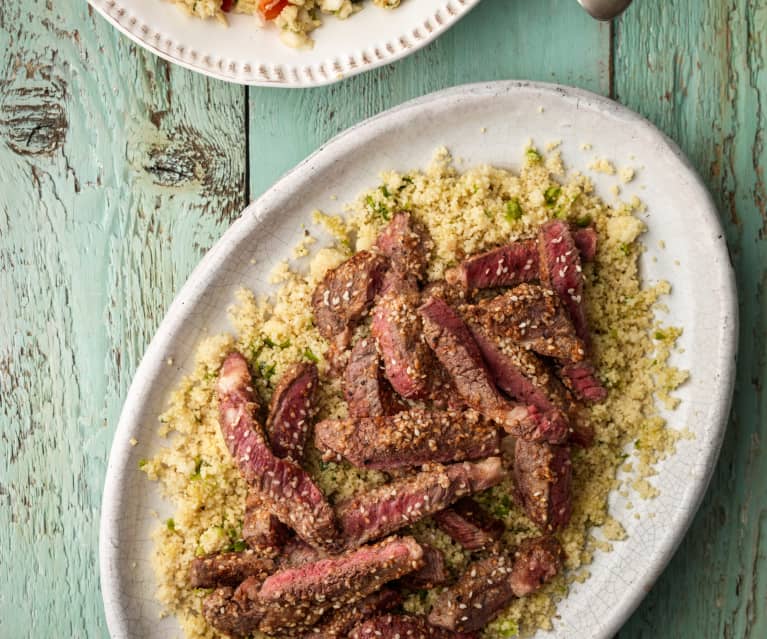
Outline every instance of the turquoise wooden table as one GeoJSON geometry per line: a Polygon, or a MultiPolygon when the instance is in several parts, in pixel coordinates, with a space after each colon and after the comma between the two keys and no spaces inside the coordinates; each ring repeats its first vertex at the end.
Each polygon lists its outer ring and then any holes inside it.
{"type": "Polygon", "coordinates": [[[0,331],[0,637],[107,637],[98,582],[97,545],[101,492],[110,443],[132,373],[172,298],[194,266],[249,201],[334,133],[404,100],[463,82],[516,78],[561,82],[608,95],[647,116],[681,145],[705,179],[718,203],[738,277],[742,324],[738,378],[731,423],[713,483],[692,528],[667,570],[619,636],[629,638],[767,637],[767,393],[765,389],[767,313],[767,2],[763,0],[640,0],[612,27],[589,20],[573,0],[484,0],[470,16],[434,44],[404,61],[321,90],[242,89],[170,66],[128,42],[79,0],[5,0],[0,6],[0,331]]]}

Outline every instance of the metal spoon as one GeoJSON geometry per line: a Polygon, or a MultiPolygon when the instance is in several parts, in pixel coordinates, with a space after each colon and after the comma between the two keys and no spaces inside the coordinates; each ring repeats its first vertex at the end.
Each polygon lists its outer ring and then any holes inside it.
{"type": "Polygon", "coordinates": [[[603,21],[608,21],[614,19],[626,10],[633,0],[578,0],[582,7],[595,19],[603,21]]]}

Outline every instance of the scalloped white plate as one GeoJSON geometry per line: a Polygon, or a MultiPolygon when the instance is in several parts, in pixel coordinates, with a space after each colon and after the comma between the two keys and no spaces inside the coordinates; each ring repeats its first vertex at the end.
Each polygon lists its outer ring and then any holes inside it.
{"type": "MultiPolygon", "coordinates": [[[[690,429],[695,439],[680,441],[677,453],[659,465],[653,483],[662,491],[655,500],[635,499],[632,509],[616,494],[611,499],[612,512],[623,524],[629,536],[609,553],[598,553],[584,584],[574,584],[570,595],[560,603],[552,632],[539,632],[540,637],[607,639],[612,636],[651,588],[683,536],[703,496],[716,461],[727,420],[734,380],[737,323],[735,281],[718,216],[709,194],[678,148],[644,119],[616,103],[587,92],[552,85],[506,82],[459,87],[409,102],[346,131],[288,173],[257,201],[249,206],[201,262],[175,300],[135,374],[114,439],[104,490],[100,537],[100,567],[106,615],[112,637],[163,638],[179,634],[174,618],[158,619],[159,605],[151,598],[156,586],[149,561],[152,553],[151,530],[172,513],[154,485],[137,470],[138,459],[150,457],[165,442],[156,436],[157,418],[178,378],[191,368],[194,346],[204,334],[230,330],[225,311],[237,286],[244,285],[260,293],[268,293],[267,275],[275,263],[291,257],[291,249],[302,235],[301,225],[316,207],[335,211],[365,188],[376,185],[380,171],[426,166],[437,146],[444,144],[467,165],[484,162],[518,168],[526,140],[531,137],[541,146],[558,138],[566,165],[584,171],[597,154],[637,169],[637,180],[625,186],[621,197],[639,196],[648,206],[642,272],[647,283],[667,278],[673,285],[666,322],[685,327],[675,364],[691,371],[692,378],[678,393],[683,403],[669,416],[672,426],[690,429]],[[581,143],[593,143],[593,151],[581,151],[581,143]]],[[[601,195],[610,200],[609,187],[617,178],[598,175],[594,179],[601,195]]]]}
{"type": "Polygon", "coordinates": [[[323,25],[311,34],[316,43],[311,50],[298,50],[287,47],[280,41],[277,29],[272,25],[261,27],[254,17],[230,13],[228,27],[215,21],[190,17],[169,2],[162,0],[87,0],[115,27],[140,45],[169,61],[216,78],[241,84],[298,88],[329,84],[400,59],[425,46],[467,14],[481,0],[405,0],[397,10],[380,9],[367,0],[362,11],[345,20],[323,15],[323,25]]]}

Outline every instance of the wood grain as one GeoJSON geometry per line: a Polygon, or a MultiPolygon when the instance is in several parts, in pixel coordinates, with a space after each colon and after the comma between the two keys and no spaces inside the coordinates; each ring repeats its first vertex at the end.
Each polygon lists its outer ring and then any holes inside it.
{"type": "MultiPolygon", "coordinates": [[[[763,444],[767,439],[767,396],[764,385],[767,356],[765,335],[767,324],[767,195],[764,172],[767,162],[764,137],[767,124],[767,3],[747,0],[675,0],[659,3],[637,2],[617,25],[615,41],[615,93],[618,100],[648,117],[679,144],[704,178],[719,205],[737,277],[740,296],[741,344],[733,416],[712,484],[691,529],[666,572],[620,635],[621,639],[632,637],[767,638],[767,455],[763,444]]],[[[694,224],[695,211],[688,212],[694,224]]]]}
{"type": "Polygon", "coordinates": [[[238,214],[245,200],[245,91],[175,69],[128,43],[81,1],[0,3],[0,68],[6,69],[0,88],[0,282],[4,307],[0,331],[0,556],[5,583],[0,598],[0,637],[106,637],[98,580],[97,549],[99,508],[106,460],[121,404],[137,362],[177,289],[203,253],[238,214]]]}

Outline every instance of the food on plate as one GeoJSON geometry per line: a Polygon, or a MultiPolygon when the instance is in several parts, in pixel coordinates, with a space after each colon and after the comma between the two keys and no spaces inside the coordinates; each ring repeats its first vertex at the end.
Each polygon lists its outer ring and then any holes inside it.
{"type": "Polygon", "coordinates": [[[608,515],[607,497],[614,488],[641,498],[653,497],[653,463],[671,453],[681,433],[668,427],[656,410],[656,396],[673,408],[671,393],[687,376],[667,363],[680,329],[662,326],[654,313],[668,284],[641,285],[638,203],[609,206],[597,197],[585,175],[566,174],[559,158],[529,150],[520,173],[484,166],[459,173],[443,152],[425,172],[386,173],[380,187],[361,196],[344,220],[317,212],[313,218],[336,239],[304,262],[279,265],[274,275],[279,290],[268,300],[242,290],[230,314],[237,334],[208,336],[199,346],[194,371],[180,383],[160,421],[170,444],[140,466],[174,503],[175,513],[155,533],[158,598],[179,620],[187,637],[431,637],[500,639],[552,626],[557,603],[595,554],[626,536],[622,525],[608,515]]]}
{"type": "MultiPolygon", "coordinates": [[[[178,6],[192,16],[205,19],[214,18],[225,23],[227,14],[234,13],[252,15],[262,24],[274,24],[279,28],[280,38],[284,44],[296,48],[311,47],[313,42],[309,34],[322,25],[322,15],[332,15],[339,19],[346,19],[363,8],[366,0],[171,0],[178,6]]],[[[372,0],[372,4],[385,9],[397,9],[402,0],[372,0]]]]}

